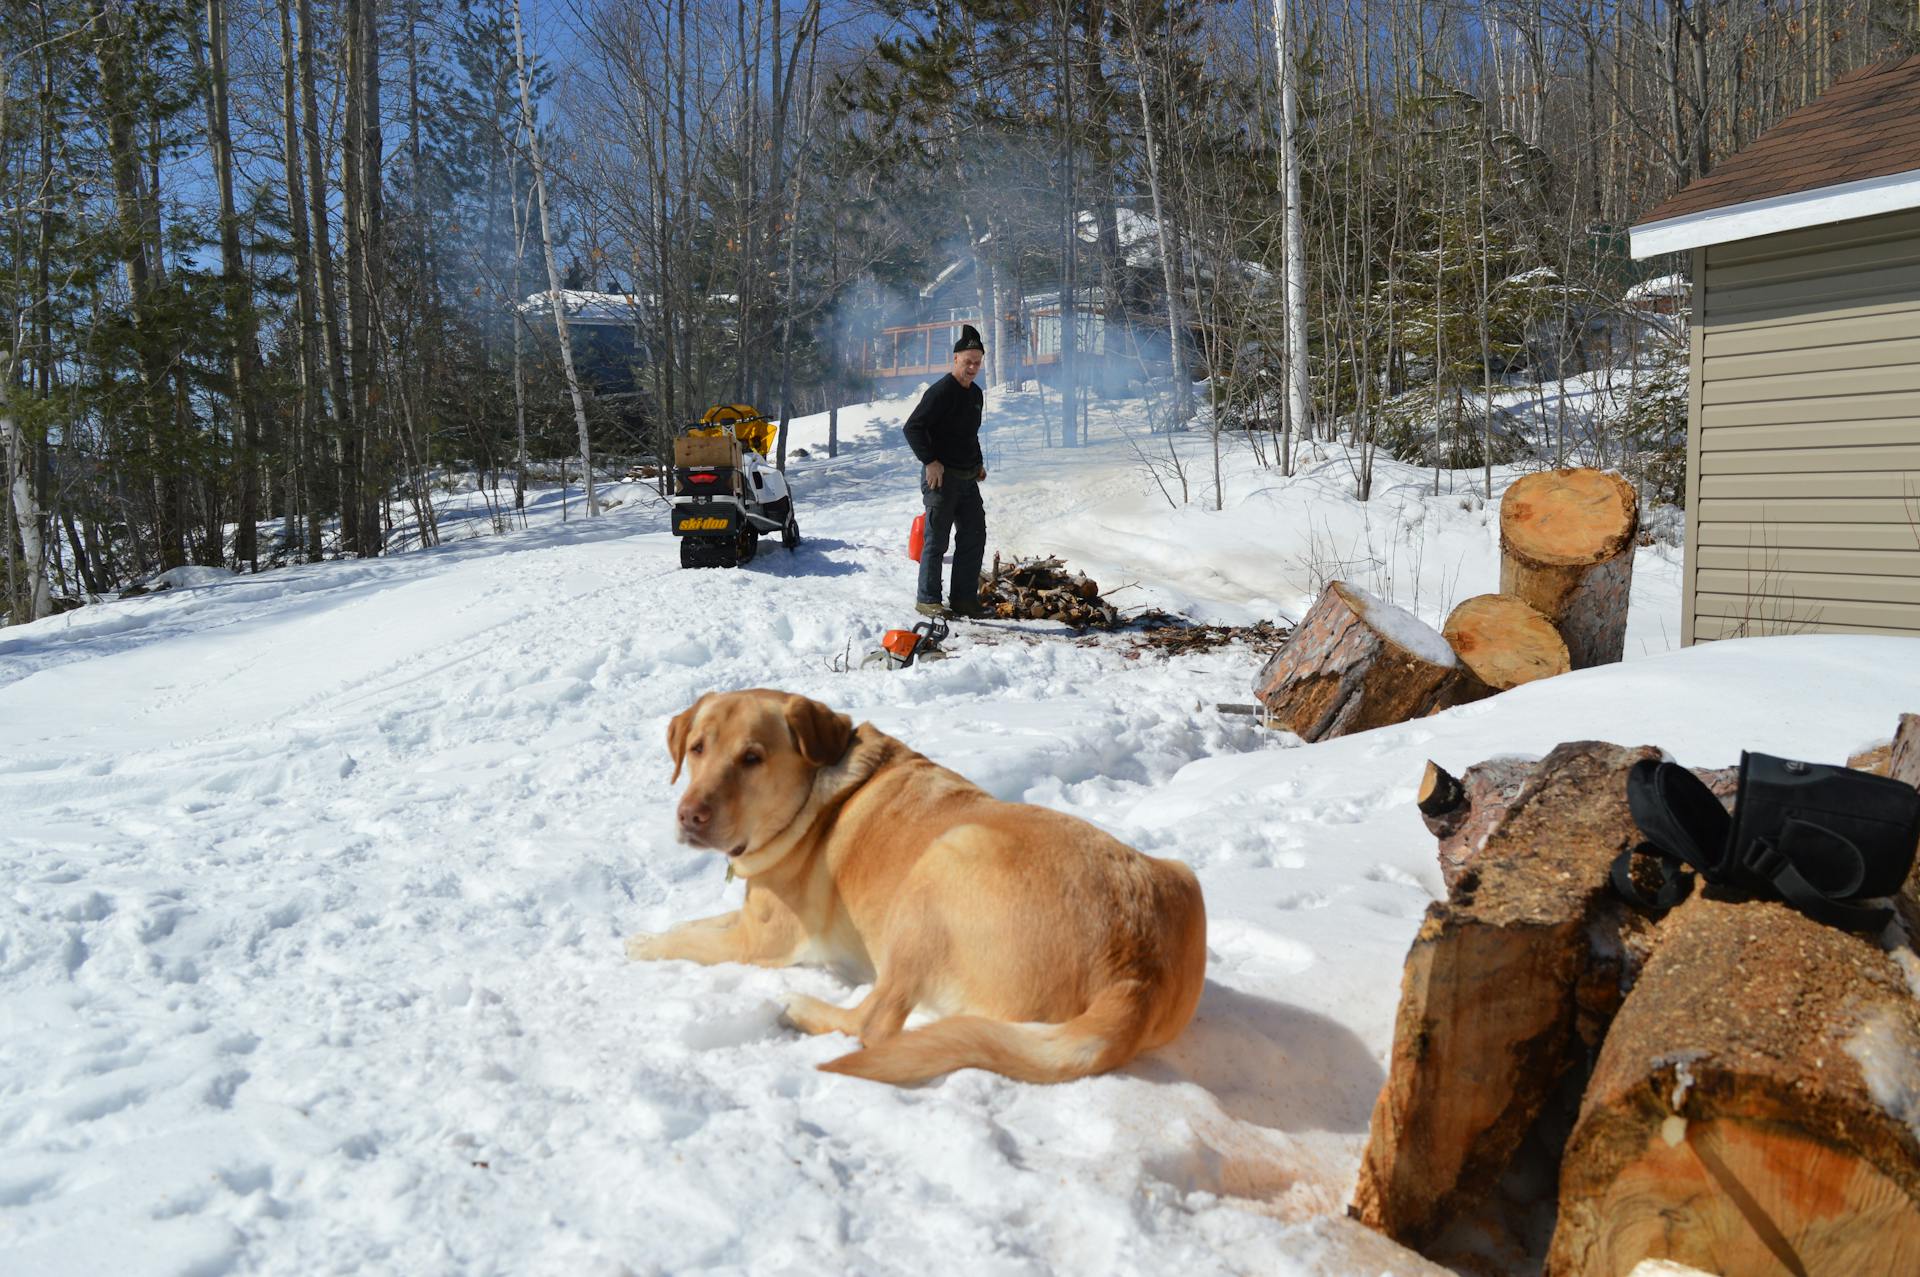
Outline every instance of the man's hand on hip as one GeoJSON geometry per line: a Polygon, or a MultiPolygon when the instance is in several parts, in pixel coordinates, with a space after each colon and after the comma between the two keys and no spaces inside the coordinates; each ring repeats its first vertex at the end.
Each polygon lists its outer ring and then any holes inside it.
{"type": "Polygon", "coordinates": [[[937,460],[926,463],[924,470],[924,481],[929,488],[937,490],[941,488],[944,475],[944,464],[937,460]]]}
{"type": "Polygon", "coordinates": [[[976,475],[976,481],[984,481],[987,477],[987,468],[983,465],[978,468],[976,475]]]}

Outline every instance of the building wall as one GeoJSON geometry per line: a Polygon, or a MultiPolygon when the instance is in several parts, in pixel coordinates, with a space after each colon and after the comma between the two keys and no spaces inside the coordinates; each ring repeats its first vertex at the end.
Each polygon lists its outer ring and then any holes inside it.
{"type": "Polygon", "coordinates": [[[1869,632],[1920,635],[1920,210],[1695,249],[1695,278],[1704,282],[1693,321],[1684,641],[1780,633],[1869,632]]]}

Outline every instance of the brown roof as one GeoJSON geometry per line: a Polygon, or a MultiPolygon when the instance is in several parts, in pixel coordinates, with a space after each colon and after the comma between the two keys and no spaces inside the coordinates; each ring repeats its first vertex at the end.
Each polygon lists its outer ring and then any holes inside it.
{"type": "Polygon", "coordinates": [[[1869,65],[1840,78],[1812,102],[1787,116],[1705,178],[1694,181],[1637,220],[1643,225],[1755,201],[1920,169],[1920,55],[1900,61],[1869,65]]]}

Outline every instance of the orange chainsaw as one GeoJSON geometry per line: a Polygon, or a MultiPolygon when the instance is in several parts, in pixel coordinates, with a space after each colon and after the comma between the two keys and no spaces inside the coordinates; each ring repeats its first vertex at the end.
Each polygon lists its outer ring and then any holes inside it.
{"type": "Polygon", "coordinates": [[[881,647],[869,653],[861,662],[861,668],[903,669],[910,666],[918,659],[941,659],[947,656],[941,645],[949,637],[950,631],[945,621],[935,618],[914,626],[911,630],[893,629],[883,635],[881,647]]]}

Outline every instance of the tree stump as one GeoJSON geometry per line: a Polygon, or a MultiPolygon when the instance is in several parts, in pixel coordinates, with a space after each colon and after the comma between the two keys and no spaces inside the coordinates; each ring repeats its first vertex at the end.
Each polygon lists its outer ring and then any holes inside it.
{"type": "Polygon", "coordinates": [[[1571,667],[1567,645],[1553,623],[1535,608],[1517,597],[1503,594],[1484,594],[1467,599],[1452,610],[1441,631],[1463,664],[1484,684],[1496,692],[1569,671],[1571,667]]]}
{"type": "Polygon", "coordinates": [[[1674,910],[1661,925],[1656,949],[1606,1036],[1561,1165],[1559,1215],[1546,1270],[1550,1277],[1615,1277],[1647,1258],[1669,1259],[1725,1275],[1920,1273],[1920,1008],[1896,964],[1870,940],[1819,924],[1777,903],[1723,901],[1697,896],[1674,910]]]}
{"type": "Polygon", "coordinates": [[[1633,487],[1615,473],[1584,468],[1547,471],[1521,477],[1508,489],[1501,504],[1501,593],[1518,597],[1546,616],[1561,631],[1573,670],[1619,661],[1623,650],[1638,518],[1637,497],[1633,487]]]}
{"type": "Polygon", "coordinates": [[[1310,743],[1400,722],[1473,698],[1475,683],[1441,635],[1409,613],[1345,583],[1332,582],[1282,648],[1269,659],[1255,682],[1255,695],[1279,724],[1310,743]]]}
{"type": "Polygon", "coordinates": [[[1563,1079],[1597,1043],[1637,965],[1649,922],[1624,907],[1608,889],[1612,858],[1641,838],[1627,808],[1625,779],[1635,761],[1660,756],[1657,750],[1579,741],[1559,746],[1539,763],[1508,803],[1447,901],[1432,904],[1406,960],[1387,1081],[1378,1099],[1351,1214],[1417,1250],[1449,1222],[1470,1212],[1507,1169],[1563,1079]]]}

